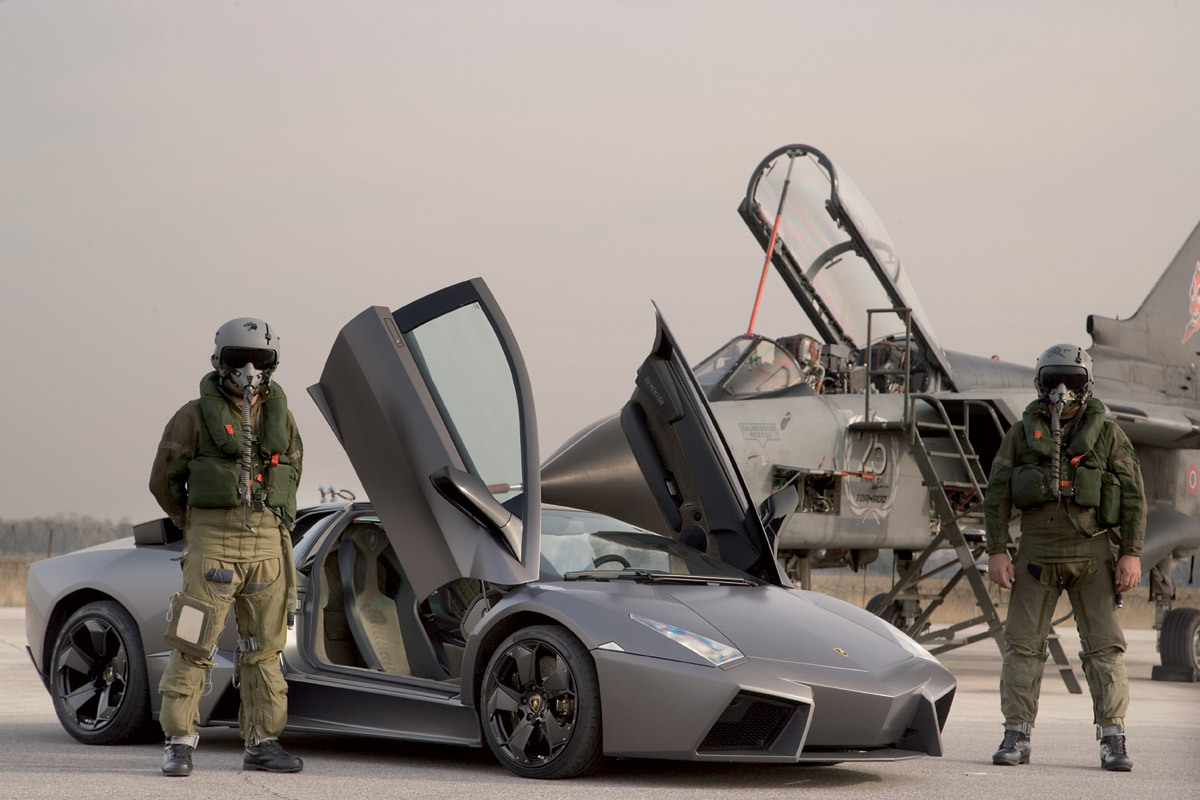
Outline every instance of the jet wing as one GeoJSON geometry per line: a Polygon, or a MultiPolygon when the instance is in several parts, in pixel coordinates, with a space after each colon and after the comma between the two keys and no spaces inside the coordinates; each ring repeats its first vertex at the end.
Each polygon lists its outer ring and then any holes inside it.
{"type": "Polygon", "coordinates": [[[1105,400],[1105,404],[1110,414],[1117,422],[1135,446],[1143,445],[1176,449],[1200,448],[1200,412],[1173,406],[1166,406],[1126,400],[1114,401],[1105,400]]]}

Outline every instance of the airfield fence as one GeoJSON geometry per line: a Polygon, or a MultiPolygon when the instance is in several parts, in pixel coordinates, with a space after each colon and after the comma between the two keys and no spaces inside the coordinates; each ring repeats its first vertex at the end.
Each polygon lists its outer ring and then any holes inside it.
{"type": "Polygon", "coordinates": [[[41,559],[132,535],[132,525],[126,521],[116,522],[72,515],[56,517],[42,517],[17,520],[0,520],[0,606],[19,606],[24,604],[26,580],[30,564],[41,559]]]}

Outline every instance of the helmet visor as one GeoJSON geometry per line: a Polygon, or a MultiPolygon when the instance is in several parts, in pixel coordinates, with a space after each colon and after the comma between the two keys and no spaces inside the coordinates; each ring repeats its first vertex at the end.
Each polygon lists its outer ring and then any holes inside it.
{"type": "Polygon", "coordinates": [[[274,367],[276,362],[276,352],[269,349],[260,348],[226,347],[221,351],[221,363],[233,369],[240,369],[248,363],[252,364],[254,368],[261,371],[274,367]]]}
{"type": "Polygon", "coordinates": [[[1043,369],[1041,373],[1041,386],[1049,388],[1054,388],[1061,384],[1071,391],[1080,392],[1086,388],[1088,381],[1088,372],[1083,366],[1057,366],[1043,369]]]}

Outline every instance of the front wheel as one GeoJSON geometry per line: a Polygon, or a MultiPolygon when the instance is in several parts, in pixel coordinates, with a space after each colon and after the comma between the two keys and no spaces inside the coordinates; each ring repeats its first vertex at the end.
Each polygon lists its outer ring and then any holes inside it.
{"type": "Polygon", "coordinates": [[[885,621],[897,627],[903,627],[900,621],[901,615],[901,605],[899,600],[895,600],[884,609],[883,602],[887,594],[879,593],[872,597],[868,602],[866,606],[866,610],[878,616],[885,621]]]}
{"type": "Polygon", "coordinates": [[[151,719],[146,663],[137,626],[125,608],[115,601],[99,601],[85,605],[73,613],[58,631],[52,656],[49,682],[54,708],[63,727],[72,737],[86,744],[106,745],[149,740],[159,737],[151,719]]]}
{"type": "Polygon", "coordinates": [[[541,624],[520,630],[503,641],[491,656],[484,677],[479,711],[485,737],[494,754],[511,772],[523,777],[547,779],[575,777],[592,772],[602,763],[600,697],[595,665],[583,645],[562,627],[541,624]]]}
{"type": "Polygon", "coordinates": [[[1180,607],[1169,611],[1164,618],[1160,635],[1160,648],[1162,664],[1166,666],[1186,667],[1200,672],[1200,609],[1180,607]]]}

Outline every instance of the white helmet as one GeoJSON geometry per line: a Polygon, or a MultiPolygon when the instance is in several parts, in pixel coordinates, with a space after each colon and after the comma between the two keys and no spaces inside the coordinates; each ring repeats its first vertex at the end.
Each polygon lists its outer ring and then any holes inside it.
{"type": "Polygon", "coordinates": [[[210,360],[223,382],[227,378],[243,394],[248,390],[254,394],[269,383],[270,377],[279,362],[279,337],[263,320],[245,317],[231,320],[219,327],[216,333],[214,350],[210,360]]]}
{"type": "Polygon", "coordinates": [[[1035,386],[1040,400],[1052,404],[1061,398],[1069,404],[1085,402],[1091,395],[1093,387],[1092,372],[1092,360],[1089,354],[1079,346],[1071,344],[1057,344],[1047,349],[1038,357],[1035,367],[1035,386]]]}

